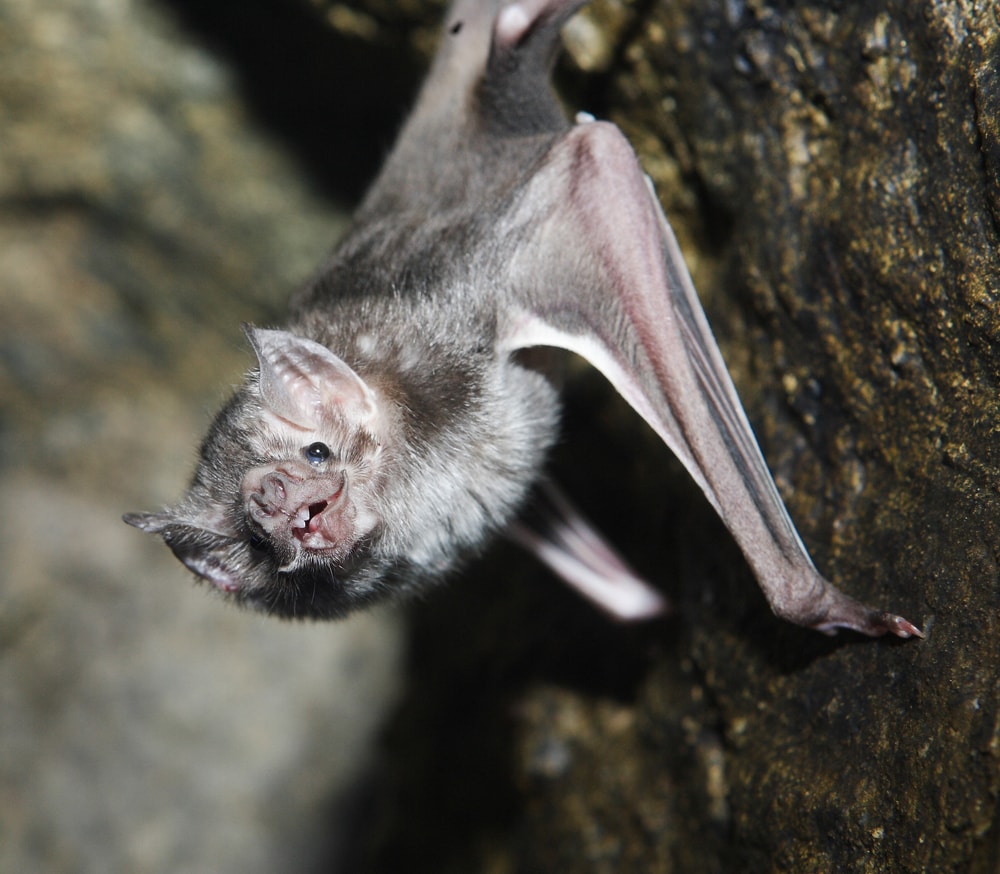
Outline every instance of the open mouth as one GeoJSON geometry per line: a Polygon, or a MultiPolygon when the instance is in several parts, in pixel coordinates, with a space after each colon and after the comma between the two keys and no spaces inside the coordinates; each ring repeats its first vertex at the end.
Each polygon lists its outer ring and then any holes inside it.
{"type": "Polygon", "coordinates": [[[302,506],[291,521],[292,532],[294,536],[301,540],[308,534],[316,529],[319,524],[318,518],[329,505],[329,501],[324,500],[311,504],[302,506]]]}
{"type": "Polygon", "coordinates": [[[340,489],[326,500],[321,500],[310,504],[301,506],[295,516],[291,518],[291,532],[299,541],[303,541],[311,535],[319,530],[323,522],[322,515],[340,495],[343,489],[340,489]]]}

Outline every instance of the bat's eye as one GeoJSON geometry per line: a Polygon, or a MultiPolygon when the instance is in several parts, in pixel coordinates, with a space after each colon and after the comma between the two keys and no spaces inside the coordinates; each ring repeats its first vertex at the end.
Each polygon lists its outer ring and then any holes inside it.
{"type": "Polygon", "coordinates": [[[320,464],[329,459],[331,453],[329,447],[325,444],[321,442],[314,442],[307,447],[304,452],[306,459],[312,464],[320,464]]]}
{"type": "Polygon", "coordinates": [[[269,545],[267,539],[262,535],[252,531],[249,536],[249,544],[252,549],[258,552],[263,552],[267,551],[269,545]]]}

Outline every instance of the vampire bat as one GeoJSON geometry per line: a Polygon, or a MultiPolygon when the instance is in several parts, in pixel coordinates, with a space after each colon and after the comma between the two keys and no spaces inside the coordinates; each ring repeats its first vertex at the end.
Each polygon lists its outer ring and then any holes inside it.
{"type": "Polygon", "coordinates": [[[258,364],[218,415],[203,444],[193,483],[178,505],[154,514],[128,514],[126,522],[162,537],[187,568],[239,602],[285,616],[335,617],[385,597],[409,593],[439,579],[494,534],[505,531],[581,590],[622,618],[655,614],[664,600],[634,574],[541,472],[557,430],[557,395],[549,381],[520,362],[517,351],[536,346],[561,347],[589,359],[681,460],[735,537],[777,615],[826,632],[845,627],[869,634],[920,635],[918,628],[899,616],[871,609],[836,590],[814,567],[779,497],[689,278],[676,241],[631,147],[616,126],[584,116],[569,124],[547,82],[562,26],[584,0],[459,0],[451,10],[436,62],[397,143],[359,209],[352,229],[306,288],[292,298],[289,324],[281,330],[246,329],[258,364]]]}

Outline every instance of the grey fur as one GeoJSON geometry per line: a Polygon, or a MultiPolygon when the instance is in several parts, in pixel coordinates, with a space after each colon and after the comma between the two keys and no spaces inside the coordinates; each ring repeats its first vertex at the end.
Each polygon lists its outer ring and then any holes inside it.
{"type": "MultiPolygon", "coordinates": [[[[562,346],[588,356],[679,456],[732,531],[778,615],[828,632],[844,626],[869,634],[916,635],[920,630],[899,616],[875,611],[840,593],[817,573],[779,497],[698,302],[675,240],[626,140],[611,124],[568,124],[546,80],[561,26],[583,0],[458,0],[449,16],[438,57],[398,143],[358,212],[354,226],[310,284],[293,298],[286,332],[249,332],[260,362],[209,430],[192,486],[176,508],[125,517],[129,523],[159,534],[189,568],[241,602],[286,616],[334,617],[383,597],[407,593],[439,578],[494,534],[511,526],[540,475],[557,427],[557,395],[545,379],[515,362],[515,351],[533,345],[562,346]]],[[[550,502],[550,525],[518,522],[510,531],[558,572],[620,616],[648,615],[662,608],[662,598],[618,595],[644,586],[560,495],[550,502]]]]}

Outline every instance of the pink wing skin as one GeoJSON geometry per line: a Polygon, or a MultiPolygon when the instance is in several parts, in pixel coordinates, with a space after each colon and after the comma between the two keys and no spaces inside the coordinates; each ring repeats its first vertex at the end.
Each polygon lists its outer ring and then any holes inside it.
{"type": "Polygon", "coordinates": [[[506,339],[510,349],[541,345],[558,346],[580,354],[596,366],[682,461],[722,518],[743,551],[776,615],[830,634],[842,627],[870,635],[922,636],[918,628],[900,616],[875,610],[839,592],[817,572],[786,510],[764,460],[708,324],[671,229],[629,144],[615,126],[587,121],[558,139],[510,208],[501,229],[519,242],[504,248],[514,254],[507,266],[507,280],[520,294],[521,306],[507,326],[506,339]]]}

